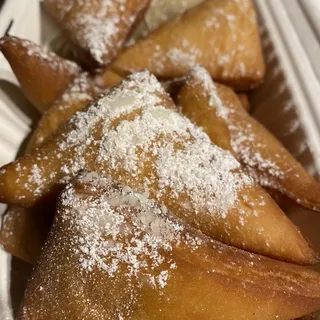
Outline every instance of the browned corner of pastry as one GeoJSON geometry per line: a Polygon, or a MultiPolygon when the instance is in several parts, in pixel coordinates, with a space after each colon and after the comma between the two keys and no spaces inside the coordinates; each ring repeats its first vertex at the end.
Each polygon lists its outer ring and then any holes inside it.
{"type": "Polygon", "coordinates": [[[66,60],[34,43],[31,41],[12,36],[7,36],[1,40],[0,49],[8,61],[21,86],[24,93],[30,102],[41,112],[43,112],[50,107],[57,98],[65,89],[76,75],[80,72],[81,68],[71,61],[66,60]]]}
{"type": "Polygon", "coordinates": [[[128,37],[136,21],[142,18],[142,14],[149,4],[150,0],[128,0],[120,1],[116,0],[80,1],[58,0],[60,1],[50,0],[45,0],[44,3],[46,10],[53,18],[72,44],[74,53],[80,64],[91,70],[97,68],[106,66],[114,59],[128,37]]]}
{"type": "Polygon", "coordinates": [[[144,38],[138,41],[133,45],[123,50],[112,65],[112,69],[123,75],[146,68],[147,68],[160,79],[170,79],[184,76],[189,69],[196,64],[200,64],[207,68],[214,80],[224,83],[238,90],[248,90],[260,84],[264,76],[265,68],[254,7],[251,0],[242,0],[238,1],[228,0],[223,1],[215,0],[207,0],[187,11],[181,16],[164,24],[144,38]]]}
{"type": "Polygon", "coordinates": [[[160,206],[152,200],[148,199],[146,193],[137,192],[129,187],[117,183],[94,172],[85,172],[65,188],[59,200],[55,221],[35,269],[28,284],[18,319],[25,320],[52,320],[61,318],[61,313],[67,319],[142,319],[211,319],[235,319],[248,320],[293,319],[317,310],[320,306],[320,274],[305,268],[277,261],[224,245],[207,237],[178,218],[164,205],[160,206]]]}

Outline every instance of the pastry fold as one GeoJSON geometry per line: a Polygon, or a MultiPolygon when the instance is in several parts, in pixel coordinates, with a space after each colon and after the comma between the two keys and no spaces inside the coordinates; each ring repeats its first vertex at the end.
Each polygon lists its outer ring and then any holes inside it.
{"type": "Polygon", "coordinates": [[[200,64],[207,68],[213,78],[238,90],[246,90],[256,86],[260,83],[264,75],[265,69],[254,8],[251,0],[207,0],[189,10],[175,20],[166,23],[130,47],[124,49],[110,67],[114,71],[122,76],[146,68],[160,79],[183,77],[189,69],[196,64],[200,64]]]}
{"type": "Polygon", "coordinates": [[[54,223],[40,258],[28,284],[18,320],[85,319],[91,320],[100,319],[219,319],[232,320],[236,319],[251,320],[259,319],[266,320],[272,319],[289,320],[311,312],[320,307],[320,275],[303,267],[292,265],[242,251],[225,245],[210,239],[172,215],[164,205],[160,206],[147,198],[147,193],[139,193],[127,186],[123,186],[92,172],[83,174],[66,187],[60,198],[54,223]]]}
{"type": "Polygon", "coordinates": [[[76,76],[81,72],[81,68],[74,63],[60,57],[54,53],[50,52],[38,45],[28,40],[22,39],[12,36],[5,36],[0,41],[0,50],[8,61],[14,73],[18,80],[25,95],[30,102],[42,113],[50,107],[53,103],[64,91],[76,76]]]}
{"type": "Polygon", "coordinates": [[[176,215],[209,236],[240,248],[284,260],[302,264],[311,264],[317,262],[317,255],[300,233],[267,193],[241,170],[240,163],[228,152],[211,143],[209,137],[200,129],[174,110],[175,105],[156,79],[146,71],[134,74],[86,109],[77,113],[53,136],[33,152],[0,169],[0,201],[29,208],[55,197],[70,179],[83,169],[96,171],[137,190],[148,190],[150,198],[164,204],[176,215]]]}
{"type": "Polygon", "coordinates": [[[150,0],[122,0],[124,1],[113,0],[45,0],[44,5],[47,11],[57,23],[64,35],[72,42],[74,56],[78,58],[79,62],[90,69],[104,66],[110,63],[118,53],[136,22],[139,21],[150,0]]]}
{"type": "Polygon", "coordinates": [[[196,67],[190,73],[184,86],[179,93],[178,100],[182,113],[203,129],[209,136],[212,142],[224,149],[232,152],[238,159],[257,183],[271,191],[272,194],[288,198],[300,205],[312,210],[320,211],[320,183],[307,173],[301,165],[285,148],[275,137],[243,109],[237,97],[232,90],[224,86],[214,84],[208,72],[204,68],[196,67]]]}

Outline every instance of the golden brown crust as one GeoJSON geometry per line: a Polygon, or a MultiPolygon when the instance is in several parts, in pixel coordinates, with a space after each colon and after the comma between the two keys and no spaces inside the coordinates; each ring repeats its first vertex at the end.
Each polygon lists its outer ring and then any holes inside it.
{"type": "Polygon", "coordinates": [[[159,78],[164,79],[182,77],[194,64],[200,64],[207,68],[214,79],[240,90],[247,90],[259,84],[264,76],[264,65],[254,8],[251,0],[206,0],[196,7],[191,9],[175,20],[166,23],[132,46],[124,49],[111,66],[112,70],[123,76],[146,68],[159,78]]]}
{"type": "Polygon", "coordinates": [[[27,147],[27,151],[31,150],[30,145],[39,146],[49,137],[76,112],[82,109],[92,102],[99,95],[99,91],[92,77],[86,73],[82,73],[72,82],[64,92],[44,114],[38,123],[36,128],[32,134],[27,147]]]}
{"type": "Polygon", "coordinates": [[[29,207],[58,194],[65,183],[82,169],[96,170],[137,190],[144,189],[147,183],[151,197],[164,204],[178,216],[212,237],[241,248],[287,261],[303,264],[317,263],[317,257],[315,253],[296,228],[261,187],[253,183],[240,169],[240,165],[230,154],[211,144],[207,136],[179,114],[169,109],[175,108],[173,103],[153,77],[144,72],[134,75],[114,89],[100,101],[74,116],[59,132],[34,152],[2,168],[0,172],[0,196],[2,201],[29,207]],[[151,133],[153,138],[148,138],[151,133]]]}
{"type": "Polygon", "coordinates": [[[255,179],[264,187],[265,187],[273,193],[280,194],[294,201],[300,205],[313,210],[320,211],[320,183],[311,177],[275,137],[243,109],[235,93],[230,89],[221,85],[217,85],[215,89],[210,89],[210,92],[204,90],[204,84],[209,80],[213,86],[213,83],[204,69],[201,72],[207,75],[206,79],[200,78],[196,70],[192,73],[180,93],[179,102],[182,107],[182,112],[199,126],[203,127],[206,132],[214,143],[227,150],[231,150],[255,179]],[[229,130],[229,145],[225,134],[219,134],[218,130],[209,129],[217,125],[229,130]],[[218,100],[210,104],[210,98],[213,94],[218,100]]]}
{"type": "Polygon", "coordinates": [[[110,63],[117,54],[130,33],[137,19],[141,18],[142,14],[149,4],[149,0],[125,0],[121,1],[117,0],[83,0],[79,1],[67,0],[45,0],[44,3],[46,10],[53,18],[57,23],[60,28],[69,39],[73,46],[75,55],[78,59],[80,63],[90,69],[104,66],[110,63]]]}
{"type": "Polygon", "coordinates": [[[53,53],[48,51],[36,44],[30,41],[11,36],[6,36],[0,40],[0,49],[10,64],[12,69],[18,80],[25,95],[32,104],[41,112],[46,111],[63,92],[72,81],[76,75],[80,73],[81,68],[74,63],[64,59],[53,53]]]}
{"type": "Polygon", "coordinates": [[[222,315],[225,320],[241,319],[246,320],[292,319],[311,312],[320,307],[320,275],[305,268],[279,262],[239,250],[211,240],[172,216],[170,212],[156,206],[144,209],[148,200],[144,196],[101,177],[97,178],[91,172],[89,177],[85,174],[68,186],[61,196],[55,221],[37,266],[29,282],[20,313],[19,320],[53,319],[142,319],[220,319],[222,315]],[[104,224],[108,224],[108,228],[104,228],[104,224]],[[86,249],[89,244],[90,250],[86,249]]]}

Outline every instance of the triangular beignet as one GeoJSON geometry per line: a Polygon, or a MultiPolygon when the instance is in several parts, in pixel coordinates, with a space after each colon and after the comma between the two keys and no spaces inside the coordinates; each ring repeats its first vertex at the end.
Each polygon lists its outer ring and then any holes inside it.
{"type": "Polygon", "coordinates": [[[247,90],[259,84],[264,76],[264,64],[255,14],[252,0],[207,0],[186,12],[180,17],[163,25],[146,37],[140,40],[132,46],[127,48],[119,55],[110,68],[117,73],[123,76],[129,73],[147,68],[159,78],[164,79],[182,77],[194,64],[200,64],[206,67],[214,79],[220,82],[225,83],[234,88],[242,90],[247,90]]]}
{"type": "Polygon", "coordinates": [[[22,320],[91,319],[187,319],[223,319],[230,320],[239,319],[248,320],[291,319],[313,311],[320,307],[320,275],[307,269],[251,254],[212,240],[200,233],[172,215],[165,206],[159,206],[144,193],[137,193],[130,188],[119,185],[94,173],[85,173],[68,186],[61,195],[54,224],[35,270],[29,282],[18,319],[22,320]]]}
{"type": "Polygon", "coordinates": [[[175,105],[156,79],[147,72],[141,72],[131,76],[95,103],[84,110],[75,114],[62,128],[43,145],[31,153],[0,169],[0,201],[22,206],[31,207],[57,194],[65,184],[82,169],[95,170],[137,190],[148,190],[150,198],[166,205],[172,212],[211,237],[244,249],[289,261],[305,264],[315,263],[318,257],[300,233],[266,192],[256,184],[241,170],[239,162],[228,152],[211,143],[207,135],[175,110],[175,105]]]}
{"type": "Polygon", "coordinates": [[[91,69],[103,66],[109,64],[118,53],[129,34],[136,21],[139,21],[150,0],[55,0],[45,0],[44,3],[46,10],[54,19],[64,34],[72,42],[75,55],[83,65],[91,69]]]}
{"type": "Polygon", "coordinates": [[[53,103],[63,92],[81,70],[75,63],[62,58],[55,54],[28,40],[22,39],[12,36],[6,36],[0,40],[0,49],[8,61],[14,73],[17,78],[26,97],[41,113],[48,109],[53,103]]]}
{"type": "Polygon", "coordinates": [[[273,193],[282,195],[309,209],[320,211],[320,183],[308,174],[301,165],[284,147],[278,140],[248,113],[244,110],[236,96],[232,90],[224,86],[214,84],[206,70],[200,67],[196,67],[190,73],[185,85],[180,92],[178,101],[181,106],[181,111],[196,124],[202,127],[214,143],[226,150],[232,151],[255,180],[273,193]],[[218,129],[222,127],[220,135],[218,129]]]}

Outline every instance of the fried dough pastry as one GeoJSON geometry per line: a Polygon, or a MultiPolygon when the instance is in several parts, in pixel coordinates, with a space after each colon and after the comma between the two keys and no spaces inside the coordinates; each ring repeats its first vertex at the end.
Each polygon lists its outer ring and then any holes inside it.
{"type": "Polygon", "coordinates": [[[264,65],[254,8],[251,0],[206,0],[196,7],[191,9],[178,18],[163,25],[146,37],[140,40],[134,45],[123,50],[110,67],[114,71],[122,76],[146,68],[161,79],[175,78],[184,76],[189,69],[196,64],[200,64],[206,67],[214,79],[239,90],[247,90],[259,84],[264,76],[264,65]]]}
{"type": "Polygon", "coordinates": [[[54,224],[38,263],[29,282],[18,319],[22,320],[81,319],[93,320],[98,319],[223,319],[227,320],[242,319],[249,320],[292,319],[320,308],[320,275],[303,267],[296,266],[248,253],[212,240],[186,224],[171,214],[165,206],[158,206],[154,201],[147,199],[147,193],[139,193],[126,186],[119,185],[94,173],[84,173],[75,181],[69,185],[61,195],[54,224]]]}
{"type": "Polygon", "coordinates": [[[320,212],[320,183],[310,176],[276,138],[244,110],[232,90],[226,87],[214,84],[205,68],[196,67],[190,74],[179,95],[178,101],[181,106],[181,112],[203,129],[209,136],[212,141],[223,149],[232,151],[255,180],[274,194],[279,194],[294,201],[301,206],[320,212]]]}
{"type": "Polygon", "coordinates": [[[174,0],[176,1],[168,0],[151,0],[150,4],[145,13],[143,21],[136,27],[129,39],[127,43],[133,43],[144,36],[145,36],[166,22],[175,18],[183,13],[187,10],[201,3],[204,0],[174,0]]]}
{"type": "Polygon", "coordinates": [[[56,132],[59,127],[70,119],[73,114],[82,109],[95,100],[99,95],[104,93],[109,89],[122,81],[121,77],[111,71],[110,72],[106,72],[102,75],[92,76],[86,73],[81,74],[73,81],[60,98],[56,100],[52,107],[44,113],[35,130],[30,140],[31,144],[39,145],[54,133],[56,132]]]}
{"type": "MultiPolygon", "coordinates": [[[[15,206],[9,207],[4,216],[2,222],[0,234],[0,242],[5,250],[25,261],[30,263],[34,263],[39,254],[50,226],[51,218],[51,214],[54,209],[53,205],[49,209],[47,205],[37,210],[32,210],[15,206]],[[48,214],[43,214],[42,210],[46,210],[48,214]]],[[[57,100],[51,108],[45,112],[32,135],[26,148],[26,153],[29,153],[44,142],[56,129],[74,113],[79,109],[83,108],[95,98],[99,94],[100,90],[93,81],[93,78],[86,73],[82,73],[77,77],[72,82],[61,97],[57,100]]]]}
{"type": "Polygon", "coordinates": [[[66,36],[71,42],[73,46],[75,55],[86,67],[93,68],[104,66],[110,63],[118,53],[129,34],[135,23],[143,13],[149,3],[149,0],[45,0],[44,3],[46,10],[53,18],[66,36]]]}
{"type": "Polygon", "coordinates": [[[30,151],[30,146],[34,145],[38,146],[42,143],[53,133],[58,129],[60,125],[67,121],[74,113],[83,108],[93,101],[101,92],[100,88],[97,85],[92,77],[88,73],[83,73],[76,78],[74,80],[60,97],[43,115],[39,122],[30,139],[27,149],[30,151]]]}
{"type": "Polygon", "coordinates": [[[167,206],[175,214],[208,235],[229,244],[254,252],[285,260],[303,264],[311,264],[317,262],[317,256],[294,225],[290,221],[266,192],[256,184],[241,170],[239,162],[229,153],[212,144],[206,134],[174,110],[175,105],[155,78],[145,71],[131,76],[95,103],[81,112],[77,112],[56,134],[34,152],[18,159],[0,170],[0,201],[22,206],[31,207],[59,193],[63,186],[82,169],[97,171],[137,190],[148,190],[151,198],[167,206]]]}
{"type": "Polygon", "coordinates": [[[0,41],[0,49],[8,61],[14,73],[17,78],[26,97],[41,113],[48,109],[53,103],[63,92],[81,70],[81,68],[74,63],[60,57],[54,53],[50,52],[38,45],[28,40],[22,39],[12,36],[5,36],[0,41]]]}
{"type": "MultiPolygon", "coordinates": [[[[5,213],[2,217],[0,233],[0,244],[6,251],[24,261],[32,264],[35,262],[39,255],[50,227],[52,220],[52,215],[54,211],[54,206],[45,206],[44,208],[36,209],[31,209],[15,206],[9,206],[5,213]],[[47,210],[45,215],[42,210],[47,210]]],[[[42,143],[39,139],[34,139],[34,132],[26,148],[25,153],[30,152],[42,143]]]]}
{"type": "MultiPolygon", "coordinates": [[[[27,145],[26,152],[30,152],[41,144],[77,111],[84,108],[87,104],[91,102],[102,92],[118,83],[122,79],[118,75],[111,73],[105,73],[103,78],[98,76],[93,77],[85,73],[80,74],[72,83],[50,109],[44,113],[29,141],[27,145]]],[[[25,208],[14,206],[9,207],[2,220],[0,235],[0,242],[4,249],[13,255],[29,263],[34,263],[39,255],[49,228],[51,220],[51,216],[54,206],[44,206],[49,214],[43,215],[42,208],[36,211],[25,208]]]]}

